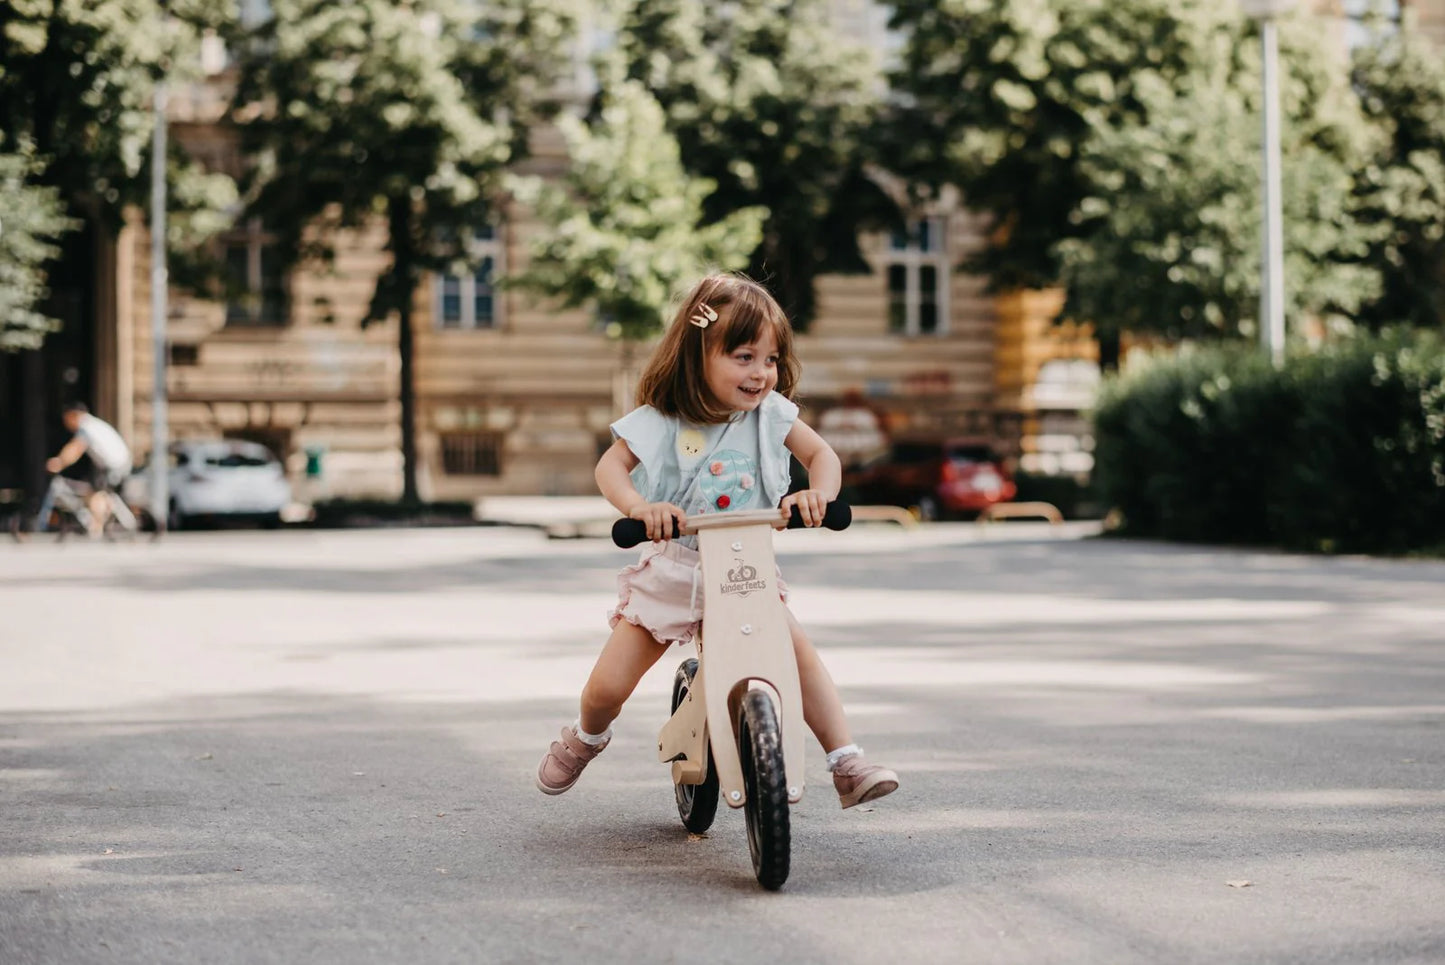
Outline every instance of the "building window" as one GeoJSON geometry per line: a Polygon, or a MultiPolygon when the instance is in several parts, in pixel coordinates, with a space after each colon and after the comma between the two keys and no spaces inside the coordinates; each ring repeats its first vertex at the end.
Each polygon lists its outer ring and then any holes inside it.
{"type": "Polygon", "coordinates": [[[906,231],[893,233],[885,257],[890,332],[909,335],[936,335],[948,332],[948,309],[947,288],[949,265],[944,243],[946,220],[941,217],[929,217],[909,222],[906,231]]]}
{"type": "Polygon", "coordinates": [[[499,476],[501,472],[501,454],[504,437],[502,433],[483,431],[448,431],[439,434],[443,471],[449,475],[478,476],[499,476]]]}
{"type": "Polygon", "coordinates": [[[229,235],[225,241],[226,289],[226,325],[231,326],[278,326],[288,323],[289,301],[286,289],[286,275],[279,249],[273,238],[264,232],[258,219],[250,219],[243,232],[229,235]]]}
{"type": "Polygon", "coordinates": [[[503,269],[503,247],[499,231],[493,226],[485,226],[475,232],[469,249],[475,269],[469,273],[460,275],[444,274],[436,276],[434,307],[437,329],[495,329],[500,323],[501,302],[496,289],[496,278],[503,269]]]}
{"type": "Polygon", "coordinates": [[[174,367],[193,367],[199,365],[199,345],[191,343],[170,343],[169,348],[169,357],[168,364],[174,367]]]}

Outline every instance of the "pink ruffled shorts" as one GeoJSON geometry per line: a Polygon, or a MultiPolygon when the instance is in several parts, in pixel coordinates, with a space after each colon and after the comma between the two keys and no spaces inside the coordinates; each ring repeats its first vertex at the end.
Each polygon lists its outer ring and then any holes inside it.
{"type": "MultiPolygon", "coordinates": [[[[700,576],[698,552],[673,540],[661,543],[646,543],[637,562],[623,569],[618,576],[618,606],[609,612],[609,626],[614,627],[623,619],[647,630],[661,645],[691,642],[703,619],[704,588],[700,576]]],[[[777,583],[781,601],[787,602],[788,590],[779,570],[777,583]]]]}

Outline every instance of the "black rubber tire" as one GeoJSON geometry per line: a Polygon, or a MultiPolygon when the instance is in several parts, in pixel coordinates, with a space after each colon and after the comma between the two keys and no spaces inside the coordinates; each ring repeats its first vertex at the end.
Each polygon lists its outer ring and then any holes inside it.
{"type": "Polygon", "coordinates": [[[744,806],[748,841],[755,875],[759,883],[768,890],[778,890],[787,879],[790,868],[790,834],[789,805],[780,729],[772,699],[763,690],[750,690],[743,697],[738,710],[738,744],[746,798],[744,806]]]}
{"type": "MultiPolygon", "coordinates": [[[[720,791],[718,775],[711,762],[709,750],[705,745],[703,765],[706,770],[706,777],[702,784],[694,785],[675,784],[675,793],[678,812],[684,826],[692,833],[703,834],[712,826],[716,815],[720,791]]],[[[674,713],[681,705],[689,690],[698,668],[698,661],[694,658],[689,658],[680,665],[675,675],[671,707],[674,713]]]]}

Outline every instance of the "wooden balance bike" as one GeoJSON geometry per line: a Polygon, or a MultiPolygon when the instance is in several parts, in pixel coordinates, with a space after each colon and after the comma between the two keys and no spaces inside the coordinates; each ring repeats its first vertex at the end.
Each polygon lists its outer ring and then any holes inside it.
{"type": "MultiPolygon", "coordinates": [[[[700,835],[712,825],[720,799],[745,812],[747,836],[755,876],[764,889],[777,890],[787,879],[790,866],[789,805],[800,801],[804,788],[804,723],[799,676],[783,603],[778,594],[771,531],[803,526],[796,507],[790,520],[775,510],[738,511],[690,518],[680,534],[698,535],[705,619],[697,640],[699,658],[685,660],[676,672],[672,696],[672,715],[659,734],[659,760],[671,763],[678,812],[686,829],[700,835]]],[[[646,539],[644,523],[626,518],[613,524],[613,542],[626,549],[646,539]]],[[[832,502],[822,524],[832,530],[845,529],[852,519],[847,503],[832,502]]]]}

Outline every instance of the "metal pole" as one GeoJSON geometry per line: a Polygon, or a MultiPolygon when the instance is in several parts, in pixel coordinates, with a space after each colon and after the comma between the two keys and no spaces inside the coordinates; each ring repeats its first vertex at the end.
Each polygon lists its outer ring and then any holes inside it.
{"type": "Polygon", "coordinates": [[[1263,70],[1263,167],[1264,171],[1263,210],[1264,217],[1263,230],[1261,309],[1261,333],[1262,345],[1276,369],[1283,365],[1285,342],[1281,166],[1277,25],[1272,17],[1262,20],[1263,70]]]}
{"type": "Polygon", "coordinates": [[[166,329],[168,275],[166,255],[166,210],[167,202],[166,157],[168,88],[162,80],[155,88],[151,199],[151,322],[153,351],[152,441],[149,480],[151,514],[156,526],[157,535],[165,533],[168,516],[168,431],[167,386],[168,341],[166,329]]]}

